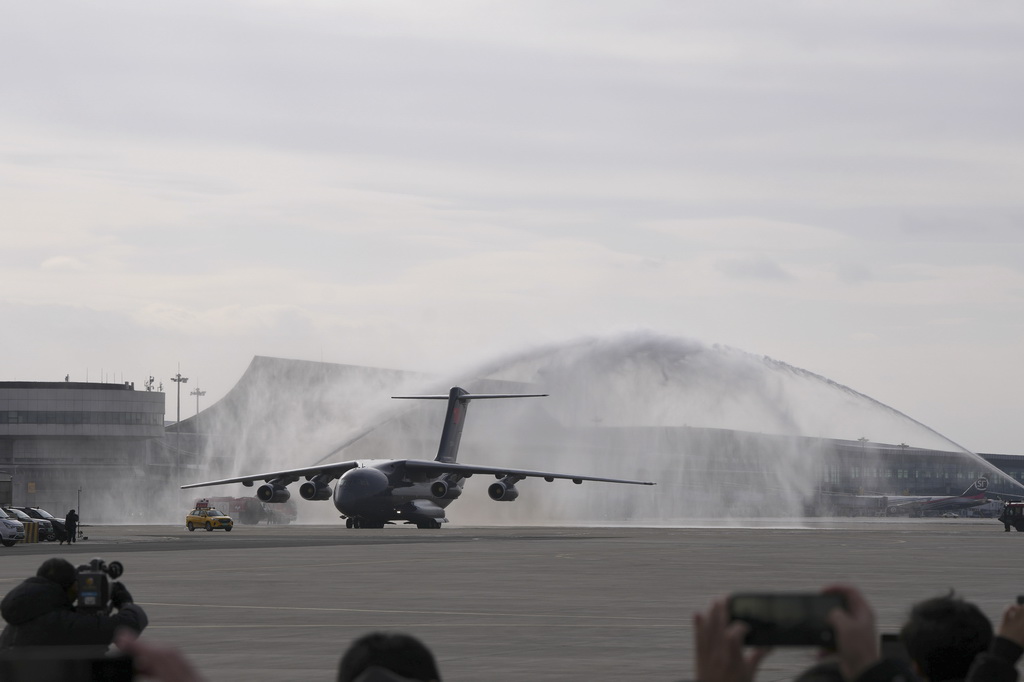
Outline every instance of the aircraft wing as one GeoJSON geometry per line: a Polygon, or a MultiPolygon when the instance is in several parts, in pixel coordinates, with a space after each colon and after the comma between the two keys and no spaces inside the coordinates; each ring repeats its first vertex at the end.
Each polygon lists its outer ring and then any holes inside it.
{"type": "Polygon", "coordinates": [[[254,482],[260,481],[268,482],[274,480],[288,483],[297,481],[301,478],[309,479],[318,475],[325,475],[331,478],[340,477],[344,472],[359,467],[358,461],[345,461],[303,468],[263,473],[191,484],[180,486],[184,489],[235,483],[241,483],[247,486],[252,486],[254,482]]]}
{"type": "Polygon", "coordinates": [[[403,463],[408,471],[417,471],[433,476],[449,473],[457,474],[463,477],[468,477],[474,474],[493,475],[497,478],[503,478],[509,476],[520,478],[534,477],[543,478],[549,481],[556,479],[567,479],[578,483],[586,481],[644,485],[656,485],[652,482],[599,477],[516,469],[422,460],[407,460],[403,463]]]}

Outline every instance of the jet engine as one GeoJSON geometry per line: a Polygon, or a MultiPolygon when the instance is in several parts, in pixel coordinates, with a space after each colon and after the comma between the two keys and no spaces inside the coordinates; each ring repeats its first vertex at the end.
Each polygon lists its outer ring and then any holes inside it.
{"type": "Polygon", "coordinates": [[[287,487],[279,484],[267,483],[258,488],[256,495],[259,500],[265,503],[282,503],[287,502],[290,498],[290,492],[287,487]]]}
{"type": "Polygon", "coordinates": [[[495,501],[506,501],[510,502],[515,500],[519,494],[513,483],[502,480],[490,485],[487,490],[489,497],[495,501]]]}
{"type": "Polygon", "coordinates": [[[440,499],[449,499],[454,500],[461,496],[463,490],[455,484],[444,480],[438,480],[431,485],[430,489],[433,496],[440,499]]]}
{"type": "Polygon", "coordinates": [[[332,490],[329,484],[317,477],[314,478],[302,484],[299,488],[299,494],[303,499],[313,501],[321,501],[330,499],[332,495],[332,490]]]}

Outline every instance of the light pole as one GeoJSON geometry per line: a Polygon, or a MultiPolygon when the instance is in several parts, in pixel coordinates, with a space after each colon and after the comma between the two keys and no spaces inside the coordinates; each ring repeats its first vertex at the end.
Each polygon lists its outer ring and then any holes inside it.
{"type": "MultiPolygon", "coordinates": [[[[205,396],[206,392],[201,390],[197,385],[196,388],[189,394],[196,396],[196,404],[197,402],[196,412],[197,418],[199,413],[199,399],[201,396],[205,396]]],[[[198,431],[198,425],[197,427],[197,433],[198,431]]]]}
{"type": "Polygon", "coordinates": [[[170,379],[177,384],[177,415],[175,427],[176,427],[176,464],[178,468],[178,483],[179,489],[178,493],[180,502],[181,469],[182,469],[180,442],[180,389],[182,383],[187,383],[188,378],[181,375],[179,366],[179,370],[177,374],[170,379]]]}
{"type": "Polygon", "coordinates": [[[188,378],[181,375],[179,366],[179,372],[170,379],[177,384],[177,407],[176,428],[176,432],[179,432],[177,427],[180,422],[180,393],[181,383],[187,383],[188,378]]]}
{"type": "Polygon", "coordinates": [[[200,432],[198,414],[199,416],[199,401],[200,397],[205,395],[207,391],[202,391],[197,385],[193,391],[191,391],[190,395],[196,395],[196,413],[195,436],[195,452],[197,456],[201,450],[200,432]]]}

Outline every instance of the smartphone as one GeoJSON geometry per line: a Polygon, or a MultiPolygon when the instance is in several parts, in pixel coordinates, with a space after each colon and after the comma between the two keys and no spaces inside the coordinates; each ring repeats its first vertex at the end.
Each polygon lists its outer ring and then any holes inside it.
{"type": "Polygon", "coordinates": [[[827,622],[827,615],[833,608],[845,608],[845,599],[841,594],[803,593],[737,593],[728,598],[728,609],[730,620],[741,620],[750,627],[745,639],[745,644],[759,646],[810,646],[834,648],[834,634],[827,622]]]}

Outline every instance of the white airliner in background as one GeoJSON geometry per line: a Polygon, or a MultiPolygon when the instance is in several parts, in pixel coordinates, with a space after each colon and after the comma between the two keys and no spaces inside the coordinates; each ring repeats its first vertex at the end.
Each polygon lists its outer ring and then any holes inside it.
{"type": "Polygon", "coordinates": [[[900,514],[920,515],[926,512],[957,511],[982,505],[988,501],[986,493],[989,481],[982,476],[960,495],[954,496],[947,496],[857,495],[858,498],[878,499],[884,497],[887,513],[891,515],[900,514]]]}

